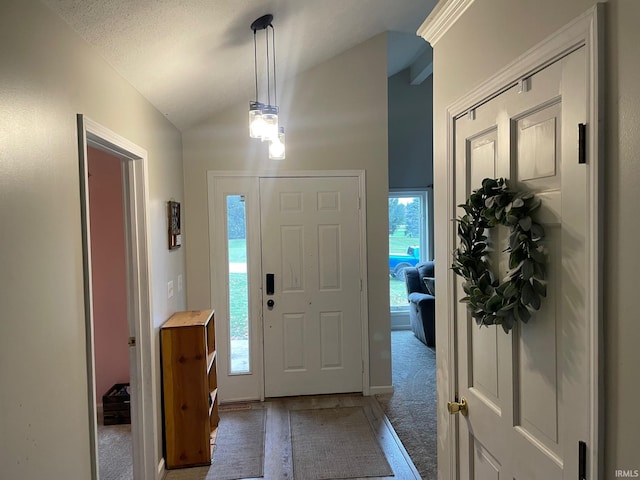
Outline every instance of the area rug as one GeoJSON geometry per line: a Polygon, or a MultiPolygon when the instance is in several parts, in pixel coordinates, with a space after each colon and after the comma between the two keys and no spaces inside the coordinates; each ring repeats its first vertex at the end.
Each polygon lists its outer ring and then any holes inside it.
{"type": "Polygon", "coordinates": [[[171,470],[167,474],[164,480],[234,480],[263,477],[266,416],[266,409],[244,409],[236,411],[220,411],[220,420],[216,437],[211,466],[199,467],[171,470]]]}
{"type": "Polygon", "coordinates": [[[262,409],[251,409],[247,410],[227,411],[220,412],[220,419],[210,471],[205,480],[234,480],[248,478],[262,477],[264,464],[264,450],[266,410],[262,409]]]}
{"type": "Polygon", "coordinates": [[[377,441],[362,406],[319,409],[295,410],[289,411],[291,434],[294,478],[308,480],[339,479],[392,476],[394,475],[377,441]]]}

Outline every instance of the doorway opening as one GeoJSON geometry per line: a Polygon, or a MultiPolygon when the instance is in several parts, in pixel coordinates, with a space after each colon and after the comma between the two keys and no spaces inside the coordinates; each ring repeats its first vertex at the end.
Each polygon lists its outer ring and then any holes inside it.
{"type": "MultiPolygon", "coordinates": [[[[388,198],[389,230],[389,286],[391,341],[391,355],[393,394],[378,394],[377,398],[417,469],[424,478],[437,477],[436,420],[436,381],[435,348],[429,347],[414,333],[410,319],[409,292],[405,269],[416,270],[423,262],[432,260],[432,223],[430,219],[431,193],[430,189],[390,190],[388,198]]],[[[409,271],[409,279],[413,278],[409,271]]]]}
{"type": "Polygon", "coordinates": [[[130,416],[130,368],[128,342],[130,335],[127,312],[127,288],[122,177],[122,159],[94,147],[88,146],[87,151],[89,198],[89,207],[91,258],[94,340],[94,360],[97,407],[99,472],[101,478],[111,478],[117,475],[133,476],[133,467],[130,416]]]}
{"type": "Polygon", "coordinates": [[[126,376],[123,365],[128,364],[129,390],[123,386],[119,393],[129,393],[132,448],[132,478],[155,478],[159,467],[156,425],[157,414],[155,392],[155,381],[152,374],[154,356],[151,305],[147,208],[146,151],[80,114],[77,117],[78,135],[83,253],[88,388],[92,478],[99,479],[98,407],[105,381],[126,376]],[[122,247],[119,254],[120,273],[109,282],[121,282],[125,284],[108,287],[121,288],[117,301],[121,320],[117,329],[119,333],[115,343],[126,342],[124,347],[118,346],[119,353],[128,359],[117,358],[121,365],[114,377],[106,377],[100,372],[102,363],[98,356],[105,338],[96,338],[103,327],[99,324],[102,314],[98,279],[93,277],[94,264],[92,246],[92,227],[96,237],[100,235],[97,224],[92,223],[92,205],[90,197],[90,157],[105,156],[97,159],[102,167],[109,157],[115,170],[120,169],[120,191],[112,194],[121,196],[121,207],[111,205],[114,211],[120,210],[120,217],[113,221],[122,228],[117,232],[110,232],[120,241],[112,240],[113,246],[117,243],[122,247]]]}

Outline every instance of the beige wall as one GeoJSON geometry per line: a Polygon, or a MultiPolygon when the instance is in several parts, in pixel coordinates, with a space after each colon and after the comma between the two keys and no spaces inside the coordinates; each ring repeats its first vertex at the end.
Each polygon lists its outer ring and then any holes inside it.
{"type": "MultiPolygon", "coordinates": [[[[0,222],[0,316],[0,462],[3,479],[90,479],[89,424],[85,334],[76,115],[81,113],[149,151],[150,234],[153,292],[153,325],[158,326],[175,310],[185,307],[184,293],[177,292],[172,303],[167,302],[167,281],[184,272],[184,249],[169,254],[166,244],[166,201],[171,198],[183,199],[181,134],[154,108],[68,28],[66,24],[35,0],[3,0],[0,6],[0,222]]],[[[159,454],[161,441],[155,446],[159,454]]]]}
{"type": "Polygon", "coordinates": [[[185,192],[186,206],[184,213],[187,240],[188,308],[205,308],[211,306],[209,260],[206,171],[221,170],[256,172],[270,170],[290,171],[366,169],[367,194],[368,280],[371,386],[387,386],[391,385],[388,276],[387,258],[388,254],[387,198],[388,192],[386,35],[379,35],[283,84],[280,93],[281,121],[287,128],[287,159],[279,162],[268,161],[266,145],[248,137],[247,118],[248,100],[184,133],[185,192]]]}
{"type": "MultiPolygon", "coordinates": [[[[640,234],[637,207],[640,202],[640,127],[640,64],[637,47],[640,43],[640,31],[637,26],[640,15],[640,3],[635,0],[611,0],[607,6],[606,36],[607,52],[606,100],[607,104],[605,171],[606,175],[604,302],[605,350],[605,385],[606,411],[604,416],[606,438],[604,449],[606,460],[604,479],[614,478],[616,469],[640,469],[638,457],[640,415],[632,400],[640,396],[640,385],[637,367],[640,362],[640,324],[635,303],[637,275],[640,270],[640,257],[637,253],[637,238],[640,234]]],[[[515,59],[527,50],[594,5],[593,0],[531,0],[515,2],[511,0],[476,0],[463,16],[434,47],[434,116],[435,132],[434,159],[444,159],[446,152],[445,114],[447,106],[515,59]]],[[[446,210],[446,167],[443,161],[436,161],[434,166],[437,275],[444,278],[450,260],[445,229],[438,230],[438,225],[447,225],[449,220],[446,210]]],[[[437,303],[437,319],[446,319],[447,306],[442,301],[437,303]]],[[[446,401],[440,391],[439,402],[446,401]]],[[[441,462],[446,473],[446,462],[441,462]]]]}

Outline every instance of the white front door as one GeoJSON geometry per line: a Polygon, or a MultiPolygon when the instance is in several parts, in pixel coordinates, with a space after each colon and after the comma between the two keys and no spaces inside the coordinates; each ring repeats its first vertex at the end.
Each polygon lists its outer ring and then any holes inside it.
{"type": "MultiPolygon", "coordinates": [[[[588,236],[588,165],[578,163],[578,124],[587,122],[586,48],[582,47],[529,78],[522,89],[513,87],[455,121],[455,204],[463,204],[471,192],[479,187],[483,178],[505,177],[513,188],[534,192],[543,205],[536,215],[546,232],[548,294],[527,324],[518,324],[508,335],[498,326],[479,328],[467,313],[465,304],[456,302],[457,392],[468,403],[468,417],[457,417],[460,479],[491,479],[546,480],[578,478],[578,442],[590,439],[589,398],[589,325],[586,314],[589,253],[588,236]]],[[[498,227],[490,230],[495,252],[503,252],[507,232],[498,227]]],[[[505,254],[493,253],[500,278],[504,277],[507,265],[505,254]]],[[[458,279],[455,286],[456,298],[463,298],[462,280],[458,279]]]]}
{"type": "Polygon", "coordinates": [[[308,177],[304,178],[261,178],[260,183],[262,250],[265,397],[281,396],[363,391],[362,324],[360,303],[361,295],[359,187],[357,177],[308,177]]]}

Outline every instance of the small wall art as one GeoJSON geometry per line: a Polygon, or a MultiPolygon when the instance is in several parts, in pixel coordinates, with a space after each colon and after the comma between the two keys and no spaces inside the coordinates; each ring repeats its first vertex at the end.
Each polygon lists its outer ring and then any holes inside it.
{"type": "Polygon", "coordinates": [[[168,244],[169,250],[178,249],[181,245],[181,231],[180,208],[180,202],[170,201],[168,203],[168,244]]]}

